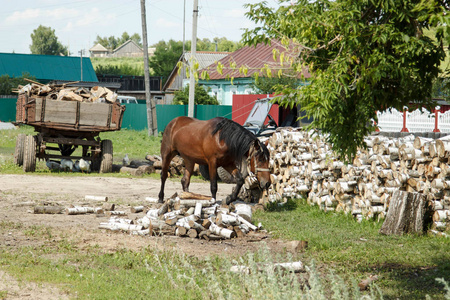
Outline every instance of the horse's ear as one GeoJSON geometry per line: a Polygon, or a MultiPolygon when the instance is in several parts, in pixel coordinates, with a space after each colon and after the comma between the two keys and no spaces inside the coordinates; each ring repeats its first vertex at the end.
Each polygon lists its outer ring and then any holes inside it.
{"type": "Polygon", "coordinates": [[[253,146],[256,151],[259,151],[260,149],[260,141],[257,139],[255,139],[253,144],[254,144],[253,146]]]}
{"type": "Polygon", "coordinates": [[[265,146],[267,147],[269,143],[269,139],[267,139],[264,143],[265,146]]]}

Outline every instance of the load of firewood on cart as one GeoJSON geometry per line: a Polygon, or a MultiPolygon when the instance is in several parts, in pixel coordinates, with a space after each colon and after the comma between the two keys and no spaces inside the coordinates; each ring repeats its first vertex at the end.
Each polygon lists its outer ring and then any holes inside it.
{"type": "Polygon", "coordinates": [[[103,102],[107,102],[111,103],[116,102],[117,94],[106,87],[96,86],[90,88],[69,86],[79,82],[70,82],[63,84],[44,84],[27,79],[24,79],[30,83],[24,86],[20,85],[18,87],[14,92],[21,94],[25,94],[29,97],[41,97],[47,100],[69,101],[90,102],[96,103],[103,102]]]}

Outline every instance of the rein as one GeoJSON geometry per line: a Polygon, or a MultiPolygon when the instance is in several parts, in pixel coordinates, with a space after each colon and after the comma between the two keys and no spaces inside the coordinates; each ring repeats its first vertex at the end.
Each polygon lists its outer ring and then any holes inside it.
{"type": "MultiPolygon", "coordinates": [[[[257,167],[255,151],[253,146],[252,145],[250,153],[252,153],[253,160],[255,168],[255,170],[254,174],[257,175],[259,170],[260,173],[261,172],[270,172],[270,169],[268,168],[263,168],[257,167]]],[[[248,161],[249,162],[248,164],[249,174],[252,174],[251,169],[251,158],[249,158],[248,161]]]]}

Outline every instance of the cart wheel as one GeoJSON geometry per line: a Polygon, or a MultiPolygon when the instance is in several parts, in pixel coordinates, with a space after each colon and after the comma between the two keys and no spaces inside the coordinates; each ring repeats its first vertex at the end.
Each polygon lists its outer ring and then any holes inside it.
{"type": "Polygon", "coordinates": [[[113,148],[112,141],[110,140],[102,140],[101,145],[101,156],[100,173],[108,173],[112,172],[113,152],[113,148]]]}
{"type": "Polygon", "coordinates": [[[20,134],[17,136],[16,143],[14,157],[14,163],[17,165],[21,166],[23,165],[24,151],[24,147],[26,135],[24,134],[20,134]]]}
{"type": "Polygon", "coordinates": [[[217,168],[217,174],[219,178],[220,178],[222,182],[227,183],[236,183],[236,181],[233,175],[231,174],[226,170],[222,167],[218,167],[220,168],[217,168]]]}
{"type": "Polygon", "coordinates": [[[34,172],[36,168],[36,141],[35,136],[29,135],[28,134],[25,138],[24,148],[23,161],[23,170],[26,172],[34,172]]]}

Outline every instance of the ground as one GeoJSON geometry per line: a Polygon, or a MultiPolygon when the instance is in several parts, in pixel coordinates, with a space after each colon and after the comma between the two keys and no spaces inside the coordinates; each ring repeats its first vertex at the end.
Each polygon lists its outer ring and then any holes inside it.
{"type": "MultiPolygon", "coordinates": [[[[79,241],[80,247],[98,245],[108,252],[124,248],[135,250],[150,246],[161,249],[169,249],[200,257],[217,254],[222,255],[238,256],[248,251],[254,251],[265,244],[274,252],[283,251],[285,244],[281,241],[269,238],[263,239],[248,237],[223,241],[208,241],[196,239],[169,236],[163,237],[148,237],[132,236],[125,233],[110,232],[98,229],[99,222],[107,222],[108,217],[99,217],[95,215],[33,214],[33,206],[43,204],[68,206],[73,205],[96,204],[85,200],[85,195],[108,196],[108,202],[116,203],[116,210],[123,210],[129,212],[130,206],[147,205],[146,197],[158,198],[160,180],[145,178],[126,178],[82,176],[72,177],[65,177],[26,175],[0,175],[0,221],[12,222],[26,226],[50,226],[53,232],[57,232],[57,236],[68,236],[79,241]]],[[[39,286],[30,282],[20,282],[0,270],[0,291],[8,291],[8,299],[37,299],[64,298],[65,296],[50,286],[39,286]]],[[[13,229],[8,232],[0,232],[0,247],[14,248],[39,243],[39,237],[25,236],[22,231],[13,229]]],[[[209,187],[209,182],[192,182],[189,191],[206,195],[210,194],[209,187]]],[[[167,197],[181,191],[180,179],[167,181],[165,191],[167,197]]],[[[234,185],[226,184],[219,184],[217,200],[223,200],[231,191],[234,185]]],[[[136,214],[129,213],[127,217],[132,219],[143,217],[144,213],[136,214]]],[[[103,203],[97,203],[99,207],[103,203]]]]}

